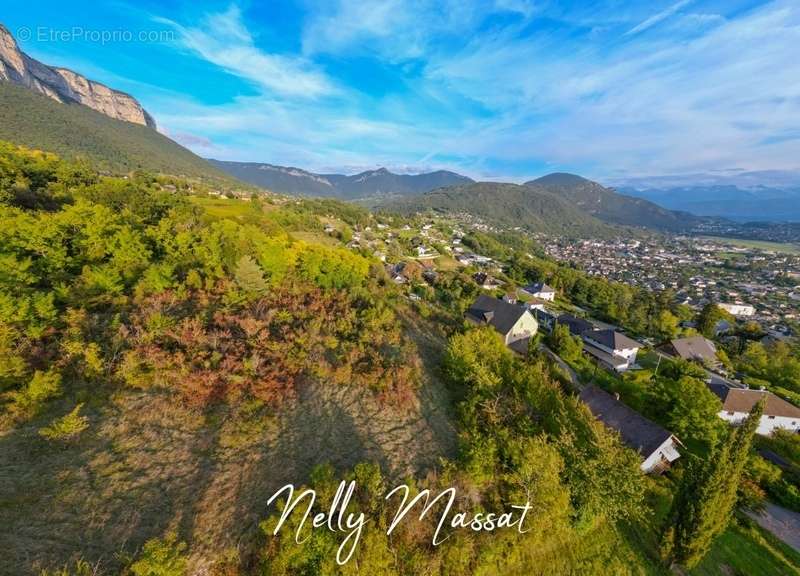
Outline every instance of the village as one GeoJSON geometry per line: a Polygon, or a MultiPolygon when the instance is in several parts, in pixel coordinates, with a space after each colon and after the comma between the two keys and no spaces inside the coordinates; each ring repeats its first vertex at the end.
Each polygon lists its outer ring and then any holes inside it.
{"type": "MultiPolygon", "coordinates": [[[[470,248],[468,239],[472,233],[527,235],[522,229],[504,230],[465,214],[452,217],[429,216],[405,219],[379,215],[369,227],[343,234],[349,248],[371,254],[382,261],[392,282],[406,290],[408,299],[418,303],[442,275],[467,274],[478,293],[463,315],[468,323],[491,326],[510,349],[525,358],[533,345],[548,356],[565,375],[575,393],[598,419],[619,432],[624,442],[640,454],[642,471],[659,475],[686,450],[680,438],[625,404],[619,395],[596,383],[620,381],[626,373],[657,371],[662,361],[678,360],[696,365],[707,387],[721,402],[718,418],[733,425],[741,423],[761,399],[765,407],[757,433],[768,437],[777,429],[800,432],[800,408],[763,387],[752,389],[726,370],[715,342],[695,332],[693,322],[684,322],[687,336],[662,341],[628,336],[623,328],[594,318],[543,281],[518,287],[504,275],[509,263],[470,248]],[[580,344],[581,360],[563,358],[547,344],[560,326],[580,344]],[[586,377],[586,365],[594,366],[591,379],[586,377]],[[597,379],[599,369],[606,376],[597,379]]],[[[628,239],[573,240],[534,234],[529,235],[548,258],[591,275],[657,292],[669,290],[676,303],[697,312],[711,302],[726,312],[731,321],[719,321],[714,334],[721,339],[738,324],[756,324],[767,341],[785,340],[793,335],[792,325],[800,312],[800,254],[789,251],[781,253],[758,246],[744,247],[709,237],[657,236],[628,239]]],[[[325,233],[343,235],[333,224],[327,224],[325,233]]]]}

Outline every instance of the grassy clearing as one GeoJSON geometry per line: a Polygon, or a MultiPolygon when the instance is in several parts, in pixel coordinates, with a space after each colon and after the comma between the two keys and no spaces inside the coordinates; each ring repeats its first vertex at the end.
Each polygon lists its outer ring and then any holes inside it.
{"type": "Polygon", "coordinates": [[[236,219],[241,218],[251,210],[251,202],[237,199],[217,198],[196,196],[191,196],[190,201],[205,208],[208,214],[216,218],[232,218],[236,219]]]}
{"type": "Polygon", "coordinates": [[[700,239],[708,240],[745,248],[753,248],[768,251],[772,251],[780,253],[794,254],[795,255],[800,254],[800,246],[794,244],[773,242],[747,239],[724,237],[701,236],[700,239]]]}
{"type": "Polygon", "coordinates": [[[711,550],[703,560],[690,574],[694,576],[726,576],[731,575],[768,576],[800,574],[800,554],[788,547],[775,541],[759,527],[735,524],[731,526],[714,544],[711,550]]]}

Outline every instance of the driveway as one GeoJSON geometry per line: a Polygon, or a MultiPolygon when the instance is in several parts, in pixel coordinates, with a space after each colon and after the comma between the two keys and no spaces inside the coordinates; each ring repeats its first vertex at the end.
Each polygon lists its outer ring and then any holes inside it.
{"type": "Polygon", "coordinates": [[[757,522],[760,526],[773,534],[778,538],[796,550],[800,551],[800,513],[795,512],[781,507],[771,503],[766,503],[765,510],[761,513],[747,512],[747,515],[757,522]]]}

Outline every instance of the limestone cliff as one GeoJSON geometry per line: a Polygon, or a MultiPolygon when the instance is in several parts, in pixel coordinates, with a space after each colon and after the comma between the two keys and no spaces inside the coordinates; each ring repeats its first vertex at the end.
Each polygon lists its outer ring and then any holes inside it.
{"type": "Polygon", "coordinates": [[[4,26],[0,23],[0,81],[5,81],[20,85],[45,95],[59,102],[77,102],[115,119],[122,120],[155,128],[155,121],[145,109],[131,96],[108,87],[67,69],[48,66],[21,52],[13,36],[4,26]]]}

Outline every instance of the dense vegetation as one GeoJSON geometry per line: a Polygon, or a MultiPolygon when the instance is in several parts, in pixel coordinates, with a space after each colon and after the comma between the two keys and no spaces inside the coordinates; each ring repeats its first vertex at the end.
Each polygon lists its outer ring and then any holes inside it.
{"type": "Polygon", "coordinates": [[[101,170],[122,175],[133,170],[144,170],[200,178],[210,182],[235,183],[231,177],[215,168],[203,159],[151,128],[110,118],[87,107],[77,104],[62,104],[22,87],[0,81],[0,139],[35,148],[51,151],[67,158],[86,158],[101,170]]]}
{"type": "MultiPolygon", "coordinates": [[[[0,532],[0,571],[57,576],[100,574],[182,576],[193,570],[220,576],[263,574],[665,574],[657,536],[673,523],[694,526],[679,497],[668,518],[673,493],[706,486],[710,501],[730,504],[705,541],[715,555],[714,537],[747,543],[777,566],[790,569],[789,553],[740,536],[747,526],[726,530],[737,496],[709,485],[706,477],[740,478],[786,495],[791,478],[750,462],[749,441],[706,417],[717,409],[690,365],[666,365],[649,379],[598,382],[641,404],[641,410],[685,435],[696,454],[733,452],[727,470],[689,474],[655,480],[641,475],[638,457],[560,385],[560,373],[535,348],[526,360],[513,355],[491,329],[464,327],[461,314],[478,290],[466,275],[456,272],[414,289],[425,298],[409,305],[370,254],[344,248],[353,227],[363,229],[372,216],[360,209],[328,200],[288,201],[267,196],[238,201],[204,195],[205,187],[179,178],[136,172],[125,178],[104,177],[82,163],[0,142],[0,460],[0,523],[13,529],[0,532]],[[370,518],[350,563],[335,564],[342,534],[315,529],[301,546],[293,540],[300,514],[274,535],[279,510],[266,508],[266,499],[282,482],[305,482],[319,492],[315,512],[327,510],[340,480],[356,480],[354,508],[370,518]],[[398,502],[384,500],[387,489],[405,482],[413,491],[456,489],[455,509],[471,516],[530,502],[529,532],[449,530],[440,545],[431,544],[439,513],[407,519],[389,536],[386,532],[398,502]],[[435,465],[390,468],[391,459],[412,460],[421,445],[401,446],[426,428],[402,420],[437,422],[436,408],[452,418],[420,441],[431,445],[455,426],[458,447],[434,451],[435,465]],[[369,422],[387,418],[384,446],[356,427],[357,415],[369,422]],[[422,386],[439,378],[445,406],[423,405],[422,386]],[[335,442],[355,444],[345,456],[311,443],[330,434],[335,442]],[[323,221],[337,223],[336,234],[322,234],[323,221]],[[426,328],[425,351],[415,341],[426,328]]],[[[648,334],[668,334],[680,312],[664,298],[584,276],[538,256],[534,245],[479,235],[467,241],[514,257],[509,275],[520,281],[547,279],[584,306],[648,334]]],[[[582,358],[572,337],[557,332],[550,343],[581,371],[582,358]]],[[[777,436],[770,446],[776,452],[796,459],[796,440],[777,436]]],[[[687,548],[694,532],[688,529],[665,540],[687,548]]],[[[696,558],[671,552],[669,558],[691,565],[696,558]]]]}
{"type": "Polygon", "coordinates": [[[546,190],[512,184],[481,182],[444,188],[391,203],[388,207],[406,214],[430,210],[438,213],[469,214],[491,224],[498,224],[511,227],[517,226],[541,232],[563,235],[570,237],[609,236],[614,232],[612,228],[564,199],[546,190]]]}

